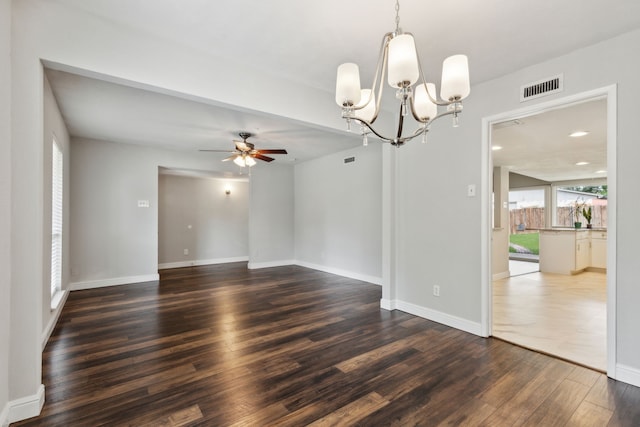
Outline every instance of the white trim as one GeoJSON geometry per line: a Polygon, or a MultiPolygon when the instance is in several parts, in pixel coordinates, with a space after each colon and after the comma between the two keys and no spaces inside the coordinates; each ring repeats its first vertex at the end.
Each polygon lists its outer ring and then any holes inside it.
{"type": "Polygon", "coordinates": [[[158,267],[159,270],[196,266],[210,265],[228,263],[248,261],[249,260],[248,256],[243,256],[239,257],[219,258],[215,259],[195,260],[166,263],[159,264],[158,267]]]}
{"type": "Polygon", "coordinates": [[[159,274],[151,274],[149,275],[144,275],[124,277],[120,277],[81,282],[70,283],[69,286],[70,291],[99,288],[120,285],[155,281],[159,280],[159,274]]]}
{"type": "MultiPolygon", "coordinates": [[[[607,243],[607,369],[607,374],[612,378],[617,379],[617,327],[617,209],[617,84],[606,87],[607,105],[607,151],[608,215],[607,232],[608,236],[607,243]]],[[[636,381],[635,385],[640,386],[640,382],[636,381]]]]}
{"type": "Polygon", "coordinates": [[[440,323],[447,326],[467,332],[478,336],[482,336],[482,324],[445,313],[399,300],[395,300],[395,305],[398,310],[430,320],[440,323]]]}
{"type": "Polygon", "coordinates": [[[396,305],[396,301],[382,298],[380,301],[380,308],[390,311],[397,309],[396,305]]]}
{"type": "Polygon", "coordinates": [[[38,390],[35,395],[28,396],[11,401],[8,404],[8,419],[9,423],[12,423],[20,421],[33,417],[38,416],[40,413],[44,404],[45,398],[45,389],[43,384],[39,384],[38,390]]]}
{"type": "Polygon", "coordinates": [[[521,118],[601,98],[607,98],[607,155],[608,205],[609,212],[607,228],[610,237],[607,241],[607,376],[616,379],[617,366],[616,329],[616,258],[616,207],[617,203],[616,192],[617,163],[616,154],[617,122],[617,84],[612,85],[545,102],[483,118],[482,123],[482,185],[480,191],[482,207],[481,254],[481,320],[483,332],[490,335],[492,330],[492,321],[491,240],[489,233],[491,229],[490,213],[491,207],[492,159],[490,150],[491,132],[491,124],[521,118]]]}
{"type": "Polygon", "coordinates": [[[497,273],[492,275],[492,279],[493,281],[502,279],[507,278],[511,276],[510,271],[504,271],[506,272],[497,273]]]}
{"type": "Polygon", "coordinates": [[[0,426],[4,427],[8,427],[9,423],[9,403],[7,402],[4,407],[0,413],[0,426]]]}
{"type": "Polygon", "coordinates": [[[382,278],[363,274],[341,269],[330,267],[324,266],[303,261],[296,260],[293,264],[300,266],[346,277],[378,285],[382,285],[382,278]]]}
{"type": "Polygon", "coordinates": [[[45,347],[61,314],[69,294],[68,290],[57,292],[56,296],[57,300],[56,308],[50,309],[53,314],[50,318],[48,323],[41,336],[41,348],[43,351],[45,347]]]}
{"type": "Polygon", "coordinates": [[[637,387],[640,387],[640,370],[635,368],[620,364],[617,364],[616,369],[617,380],[623,382],[630,384],[637,387]]]}
{"type": "Polygon", "coordinates": [[[280,261],[258,262],[260,263],[253,262],[249,262],[248,265],[248,269],[256,269],[276,267],[292,265],[296,264],[294,260],[278,260],[280,261]]]}

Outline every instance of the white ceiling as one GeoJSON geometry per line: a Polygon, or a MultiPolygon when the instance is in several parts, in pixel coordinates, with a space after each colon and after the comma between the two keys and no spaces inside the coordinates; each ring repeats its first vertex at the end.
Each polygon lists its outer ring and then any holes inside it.
{"type": "MultiPolygon", "coordinates": [[[[119,26],[140,31],[226,61],[244,64],[247,70],[283,76],[293,83],[314,87],[330,93],[334,91],[336,66],[343,62],[352,61],[360,65],[363,84],[372,78],[382,35],[394,29],[394,1],[374,2],[362,0],[310,2],[295,0],[190,0],[186,1],[152,0],[51,0],[68,7],[79,9],[119,26]]],[[[605,3],[593,0],[469,0],[429,2],[404,0],[400,7],[401,28],[414,34],[427,79],[438,82],[442,60],[453,53],[466,53],[469,57],[472,85],[498,77],[522,68],[640,27],[640,2],[636,0],[613,0],[605,3]]],[[[231,141],[239,131],[246,130],[257,134],[253,142],[262,148],[286,148],[291,154],[276,161],[305,160],[358,145],[360,137],[314,127],[284,118],[224,106],[202,103],[51,70],[48,75],[71,135],[121,142],[155,145],[177,149],[231,149],[231,141]]]]}
{"type": "Polygon", "coordinates": [[[557,182],[577,179],[582,180],[606,178],[607,160],[606,154],[607,148],[606,130],[607,126],[607,113],[606,98],[582,103],[494,125],[492,131],[492,145],[503,148],[492,152],[494,166],[503,166],[513,172],[550,182],[557,182]],[[587,135],[580,137],[572,137],[568,135],[576,131],[588,131],[587,135]],[[575,165],[580,162],[588,163],[583,165],[575,165]]]}

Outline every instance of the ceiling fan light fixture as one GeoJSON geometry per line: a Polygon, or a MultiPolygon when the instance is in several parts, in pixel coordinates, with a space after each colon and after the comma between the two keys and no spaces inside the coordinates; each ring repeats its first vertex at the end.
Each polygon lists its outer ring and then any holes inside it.
{"type": "Polygon", "coordinates": [[[245,159],[245,164],[250,167],[254,166],[256,163],[256,162],[251,156],[247,156],[245,159]]]}
{"type": "Polygon", "coordinates": [[[237,156],[233,161],[237,166],[241,167],[245,167],[245,161],[243,157],[241,156],[237,156]]]}
{"type": "Polygon", "coordinates": [[[465,55],[452,55],[443,62],[440,96],[438,100],[435,85],[428,83],[424,75],[413,35],[402,31],[399,26],[399,0],[396,0],[395,31],[386,33],[383,38],[372,87],[362,90],[360,84],[359,67],[353,63],[344,63],[337,68],[336,93],[336,102],[342,109],[341,115],[346,121],[348,131],[352,120],[361,124],[364,145],[367,140],[366,135],[369,131],[381,140],[399,146],[429,131],[431,122],[446,115],[452,115],[455,128],[458,122],[458,116],[462,111],[462,100],[470,95],[470,85],[468,59],[465,55]],[[400,111],[398,119],[397,132],[392,136],[384,135],[372,126],[379,115],[385,75],[389,86],[396,89],[396,97],[400,102],[400,111]],[[410,110],[418,126],[412,133],[403,134],[404,120],[410,110]],[[438,114],[438,106],[447,107],[442,113],[438,114]]]}

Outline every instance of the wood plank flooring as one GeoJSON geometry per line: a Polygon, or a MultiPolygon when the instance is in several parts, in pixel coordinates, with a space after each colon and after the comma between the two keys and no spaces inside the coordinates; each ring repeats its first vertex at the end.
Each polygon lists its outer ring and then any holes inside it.
{"type": "Polygon", "coordinates": [[[494,339],[484,339],[398,311],[380,310],[381,287],[296,266],[247,271],[245,262],[161,271],[161,281],[73,292],[66,303],[61,318],[45,350],[42,363],[47,402],[40,416],[17,424],[23,426],[337,426],[341,425],[390,426],[517,426],[640,426],[640,389],[608,379],[603,374],[494,339]]]}
{"type": "Polygon", "coordinates": [[[537,272],[493,281],[493,335],[507,341],[550,354],[605,372],[607,363],[606,338],[606,274],[598,272],[584,272],[573,276],[537,272]]]}

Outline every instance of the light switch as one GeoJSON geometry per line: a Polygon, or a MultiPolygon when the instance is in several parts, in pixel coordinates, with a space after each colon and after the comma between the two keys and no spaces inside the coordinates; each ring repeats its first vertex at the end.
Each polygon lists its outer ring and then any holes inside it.
{"type": "Polygon", "coordinates": [[[468,197],[475,197],[476,195],[476,187],[474,184],[470,184],[469,186],[468,184],[467,193],[468,197]]]}

